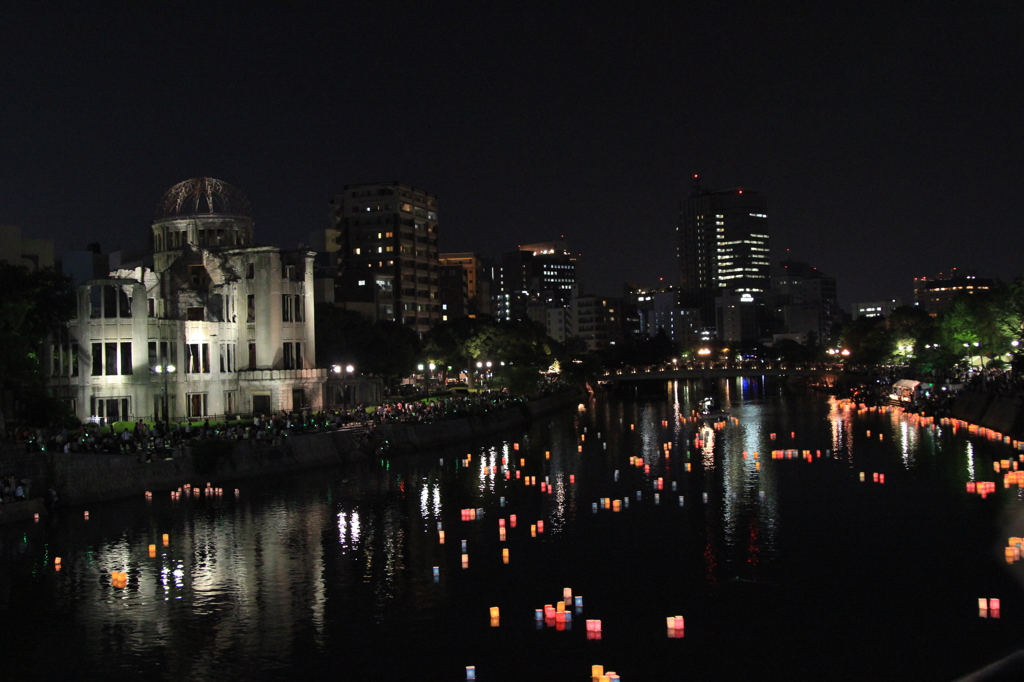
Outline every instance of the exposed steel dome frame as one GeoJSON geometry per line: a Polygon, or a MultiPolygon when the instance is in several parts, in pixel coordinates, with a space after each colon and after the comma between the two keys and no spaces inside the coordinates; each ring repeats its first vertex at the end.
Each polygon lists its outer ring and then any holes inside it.
{"type": "Polygon", "coordinates": [[[155,221],[202,215],[227,215],[251,218],[251,209],[248,199],[237,189],[228,183],[214,178],[200,177],[180,182],[167,190],[157,206],[155,221]]]}

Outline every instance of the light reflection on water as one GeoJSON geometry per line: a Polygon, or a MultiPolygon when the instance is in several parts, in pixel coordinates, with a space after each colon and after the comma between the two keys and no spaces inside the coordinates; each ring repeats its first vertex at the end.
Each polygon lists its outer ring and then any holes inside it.
{"type": "MultiPolygon", "coordinates": [[[[586,412],[555,415],[501,441],[317,472],[242,484],[241,499],[131,500],[95,506],[87,524],[78,511],[24,530],[26,542],[4,535],[0,566],[5,608],[17,608],[27,629],[43,631],[56,617],[84,634],[73,645],[93,666],[78,678],[129,672],[196,678],[244,679],[274,676],[270,671],[302,667],[315,676],[346,662],[372,660],[409,678],[411,659],[428,656],[457,663],[452,674],[425,674],[428,679],[454,679],[467,662],[498,660],[500,651],[524,651],[536,635],[531,613],[567,584],[587,590],[588,602],[607,613],[615,633],[615,613],[625,612],[639,633],[648,619],[663,624],[664,609],[685,610],[697,633],[728,627],[729,610],[715,599],[738,584],[791,586],[783,566],[814,564],[815,589],[831,589],[825,579],[836,568],[827,557],[858,539],[829,544],[830,520],[801,532],[827,501],[844,512],[855,496],[874,495],[872,506],[898,504],[898,482],[874,487],[856,482],[856,469],[875,471],[891,464],[949,496],[975,477],[976,446],[987,458],[996,446],[913,424],[892,414],[862,414],[831,399],[784,394],[754,378],[713,384],[672,382],[654,399],[588,401],[586,412]],[[702,397],[713,390],[735,419],[717,431],[686,420],[702,397]],[[480,634],[467,614],[495,604],[502,603],[501,633],[480,634]],[[591,504],[603,497],[631,499],[628,510],[591,512],[591,504]],[[658,585],[658,599],[650,599],[651,586],[634,585],[633,575],[673,576],[658,585]],[[497,519],[520,515],[506,542],[498,541],[497,519]],[[772,449],[807,449],[813,457],[771,460],[772,449]],[[519,471],[550,482],[550,493],[515,478],[519,471]],[[128,571],[127,590],[110,586],[110,571],[128,571]],[[463,508],[485,508],[484,520],[460,521],[463,508]],[[462,539],[467,540],[470,569],[458,566],[462,539]],[[529,539],[529,526],[541,518],[546,532],[529,539]],[[629,456],[639,456],[652,470],[629,466],[629,456]],[[823,543],[831,549],[822,556],[803,547],[823,543]],[[60,575],[51,568],[54,555],[65,558],[60,575]],[[652,497],[659,477],[664,481],[658,506],[652,497]],[[37,602],[28,610],[20,594],[32,594],[37,602]],[[444,546],[438,541],[437,523],[447,531],[444,546]],[[511,549],[511,563],[501,561],[501,548],[511,549]],[[156,543],[158,556],[149,558],[147,546],[156,543]],[[398,654],[387,643],[402,637],[398,654]]],[[[641,671],[645,664],[635,639],[610,636],[604,651],[641,671]]],[[[25,640],[36,658],[53,654],[44,637],[25,640]]],[[[690,659],[720,660],[724,653],[704,652],[689,650],[690,659]]],[[[955,548],[936,522],[936,543],[955,548]]],[[[506,662],[506,680],[526,668],[506,662]]],[[[890,570],[898,577],[902,560],[889,556],[890,570]]],[[[589,663],[589,657],[570,648],[568,658],[589,663]]],[[[871,594],[871,588],[843,585],[855,594],[871,594]]],[[[861,541],[867,548],[890,540],[875,537],[861,541]]],[[[797,634],[807,624],[782,620],[797,634]]],[[[780,653],[775,665],[785,669],[789,656],[780,653]]],[[[859,580],[873,580],[871,571],[854,572],[859,580]]],[[[825,620],[826,626],[843,632],[844,624],[825,620]]]]}

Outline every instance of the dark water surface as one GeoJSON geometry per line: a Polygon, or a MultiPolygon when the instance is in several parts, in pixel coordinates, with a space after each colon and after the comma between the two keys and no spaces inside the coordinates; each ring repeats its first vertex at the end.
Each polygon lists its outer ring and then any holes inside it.
{"type": "Polygon", "coordinates": [[[662,384],[653,395],[630,398],[599,396],[580,410],[554,415],[507,439],[272,478],[241,481],[222,495],[171,500],[168,493],[63,510],[46,522],[0,527],[0,641],[5,677],[19,679],[201,679],[464,680],[471,664],[479,680],[589,680],[591,664],[601,664],[628,680],[950,680],[1024,647],[1024,567],[1003,560],[1008,537],[1024,535],[1024,507],[1018,489],[1005,490],[991,460],[1013,458],[1011,447],[943,427],[921,427],[896,414],[856,413],[821,395],[787,392],[777,385],[742,379],[710,384],[662,384]],[[680,421],[704,394],[714,391],[739,421],[707,434],[701,448],[694,446],[700,426],[680,421]],[[566,586],[584,601],[568,632],[536,623],[534,610],[559,601],[566,586]],[[969,480],[998,480],[998,493],[984,500],[964,492],[969,480]],[[1001,598],[1001,618],[979,618],[978,598],[1001,598]],[[771,460],[772,449],[811,450],[812,459],[771,460]],[[665,618],[684,615],[685,637],[669,639],[665,618]],[[585,619],[602,619],[602,640],[587,640],[585,619]],[[591,508],[604,497],[629,500],[621,511],[591,508]],[[110,571],[127,572],[127,588],[111,587],[110,571]],[[460,521],[463,508],[483,508],[482,520],[460,521]],[[551,494],[514,476],[551,480],[551,494]],[[519,521],[499,540],[499,518],[519,521]],[[488,608],[500,606],[500,626],[491,628],[488,608]],[[543,519],[545,531],[531,538],[530,526],[543,519]],[[630,457],[642,457],[651,471],[630,465],[630,457]],[[468,569],[461,566],[462,540],[467,542],[468,569]]]}

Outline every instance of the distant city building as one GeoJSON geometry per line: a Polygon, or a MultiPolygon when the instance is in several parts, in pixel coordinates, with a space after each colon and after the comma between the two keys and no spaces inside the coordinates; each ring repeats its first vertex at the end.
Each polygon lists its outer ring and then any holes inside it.
{"type": "Polygon", "coordinates": [[[853,304],[853,311],[852,315],[854,320],[864,317],[887,317],[897,308],[903,305],[901,299],[896,298],[890,300],[859,303],[853,304]]]}
{"type": "Polygon", "coordinates": [[[253,222],[247,198],[229,184],[210,178],[195,178],[171,187],[160,201],[150,235],[153,248],[143,264],[117,268],[78,286],[77,317],[55,335],[45,358],[52,393],[68,402],[80,418],[116,421],[159,418],[194,419],[321,407],[326,371],[314,369],[313,251],[284,252],[274,246],[253,246],[253,222]]]}
{"type": "MultiPolygon", "coordinates": [[[[449,320],[453,317],[462,316],[493,315],[493,311],[491,271],[493,267],[491,262],[473,253],[463,252],[439,254],[439,263],[442,270],[447,267],[460,267],[465,271],[466,297],[464,309],[458,310],[458,301],[452,301],[448,308],[449,320]]],[[[445,291],[442,285],[442,307],[447,303],[444,299],[445,291]]]]}
{"type": "Polygon", "coordinates": [[[442,322],[469,316],[469,294],[468,271],[461,265],[447,265],[442,262],[439,268],[439,284],[441,307],[441,318],[442,322]]]}
{"type": "Polygon", "coordinates": [[[700,310],[695,307],[685,308],[679,305],[679,293],[675,290],[649,292],[641,295],[642,302],[650,304],[650,309],[646,311],[647,325],[647,335],[655,338],[663,329],[670,341],[685,350],[692,349],[704,341],[709,339],[711,335],[701,336],[700,310]]]}
{"type": "Polygon", "coordinates": [[[929,314],[934,316],[948,308],[954,299],[962,295],[971,295],[990,290],[995,285],[991,279],[978,278],[973,272],[962,273],[954,268],[950,274],[939,273],[935,278],[921,277],[913,279],[915,305],[924,308],[929,314]]]}
{"type": "Polygon", "coordinates": [[[54,268],[55,264],[54,251],[54,243],[52,239],[39,239],[23,237],[20,226],[10,225],[0,225],[0,261],[5,261],[14,265],[23,265],[32,271],[36,271],[47,268],[54,268]]]}
{"type": "Polygon", "coordinates": [[[723,295],[749,294],[759,306],[770,285],[770,243],[767,222],[767,197],[759,191],[740,188],[716,191],[701,190],[696,178],[690,196],[681,202],[679,224],[677,228],[677,254],[681,302],[684,306],[700,308],[705,325],[716,320],[716,298],[723,295]]]}
{"type": "Polygon", "coordinates": [[[840,316],[835,278],[825,275],[805,262],[785,260],[779,263],[772,275],[769,301],[775,316],[775,332],[805,342],[813,336],[819,343],[829,340],[833,326],[840,316]]]}
{"type": "Polygon", "coordinates": [[[622,299],[614,299],[592,295],[577,295],[571,299],[569,311],[570,315],[570,331],[571,337],[579,339],[585,343],[588,351],[598,351],[623,341],[624,335],[623,303],[622,299]]]}
{"type": "Polygon", "coordinates": [[[332,240],[338,246],[334,258],[338,276],[352,277],[365,272],[368,282],[373,273],[392,277],[394,319],[423,334],[441,320],[440,284],[439,280],[437,199],[435,195],[399,182],[386,182],[370,184],[348,185],[332,199],[331,232],[325,232],[324,242],[332,240]]]}
{"type": "Polygon", "coordinates": [[[765,307],[754,298],[754,293],[726,293],[717,297],[715,302],[716,310],[716,331],[718,339],[723,342],[731,344],[742,343],[754,343],[761,337],[764,325],[764,315],[765,307]]]}
{"type": "Polygon", "coordinates": [[[561,239],[552,241],[521,246],[519,250],[503,254],[500,271],[499,292],[496,308],[496,316],[502,319],[528,319],[527,306],[539,304],[546,308],[567,308],[577,287],[577,269],[578,257],[570,252],[566,241],[561,239]]]}

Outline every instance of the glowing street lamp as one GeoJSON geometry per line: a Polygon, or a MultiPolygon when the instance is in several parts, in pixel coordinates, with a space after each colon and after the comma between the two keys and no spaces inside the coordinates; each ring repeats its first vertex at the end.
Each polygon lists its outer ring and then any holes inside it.
{"type": "Polygon", "coordinates": [[[164,423],[169,423],[168,387],[168,376],[177,370],[173,364],[156,365],[152,371],[163,375],[163,393],[162,418],[164,423]]]}
{"type": "Polygon", "coordinates": [[[348,364],[343,367],[341,365],[335,364],[332,368],[333,373],[341,377],[342,409],[344,410],[347,403],[346,378],[353,373],[355,368],[352,364],[348,364]]]}

